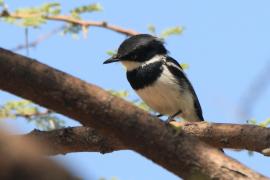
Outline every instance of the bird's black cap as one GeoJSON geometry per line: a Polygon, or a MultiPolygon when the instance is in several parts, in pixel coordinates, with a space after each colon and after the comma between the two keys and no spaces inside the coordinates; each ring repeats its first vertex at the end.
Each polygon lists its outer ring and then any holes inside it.
{"type": "Polygon", "coordinates": [[[140,35],[136,35],[132,36],[124,41],[119,47],[116,55],[105,61],[104,64],[125,60],[143,61],[148,59],[152,57],[157,54],[166,54],[167,52],[166,48],[164,47],[163,42],[162,40],[158,38],[148,34],[138,34],[140,35]]]}

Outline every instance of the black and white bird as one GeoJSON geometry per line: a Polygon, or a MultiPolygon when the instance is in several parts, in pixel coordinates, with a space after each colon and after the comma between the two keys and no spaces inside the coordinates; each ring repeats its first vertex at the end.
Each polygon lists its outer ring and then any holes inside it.
{"type": "Polygon", "coordinates": [[[148,106],[161,115],[168,115],[169,117],[167,121],[168,123],[176,117],[181,117],[188,121],[204,121],[203,117],[201,107],[196,94],[190,82],[177,61],[168,55],[168,52],[164,45],[163,41],[156,37],[146,34],[138,34],[140,35],[135,35],[125,40],[118,49],[117,54],[104,62],[104,64],[116,62],[120,62],[125,66],[127,73],[126,73],[129,83],[136,92],[148,106]]]}

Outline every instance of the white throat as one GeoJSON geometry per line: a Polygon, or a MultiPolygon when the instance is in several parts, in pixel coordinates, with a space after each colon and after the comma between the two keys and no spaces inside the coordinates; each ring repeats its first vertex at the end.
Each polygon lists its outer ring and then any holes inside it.
{"type": "Polygon", "coordinates": [[[127,61],[121,61],[122,65],[126,68],[127,71],[131,71],[141,66],[145,66],[145,65],[160,61],[164,56],[162,55],[155,55],[155,56],[145,62],[139,62],[131,61],[125,60],[127,61]]]}

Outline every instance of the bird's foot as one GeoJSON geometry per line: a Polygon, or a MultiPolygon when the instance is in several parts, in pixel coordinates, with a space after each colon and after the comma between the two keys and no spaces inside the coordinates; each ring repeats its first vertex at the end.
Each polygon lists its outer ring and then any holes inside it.
{"type": "Polygon", "coordinates": [[[175,121],[174,118],[174,116],[169,116],[167,120],[166,119],[165,123],[167,126],[170,122],[175,121]]]}
{"type": "Polygon", "coordinates": [[[165,122],[165,124],[169,124],[170,122],[175,121],[174,118],[183,112],[180,110],[178,111],[174,114],[173,115],[168,117],[168,118],[165,122]]]}

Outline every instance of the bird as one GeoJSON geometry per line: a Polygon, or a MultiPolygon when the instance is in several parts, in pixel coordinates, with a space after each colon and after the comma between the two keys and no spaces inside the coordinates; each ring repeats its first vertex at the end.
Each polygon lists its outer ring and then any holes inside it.
{"type": "Polygon", "coordinates": [[[204,120],[200,103],[192,85],[179,63],[169,55],[169,53],[164,44],[164,40],[149,34],[137,34],[139,35],[134,35],[128,38],[121,43],[115,55],[103,62],[105,64],[117,62],[121,62],[124,68],[125,66],[127,79],[131,86],[144,102],[152,109],[158,113],[158,118],[165,115],[169,118],[164,122],[168,123],[174,120],[174,118],[179,117],[187,121],[196,122],[204,120]]]}

